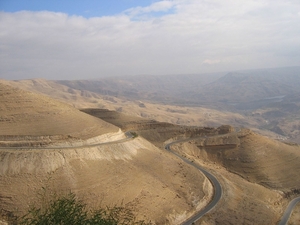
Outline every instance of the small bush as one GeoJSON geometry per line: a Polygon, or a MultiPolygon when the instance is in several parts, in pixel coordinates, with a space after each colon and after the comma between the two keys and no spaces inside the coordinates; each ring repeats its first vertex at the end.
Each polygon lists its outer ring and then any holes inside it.
{"type": "Polygon", "coordinates": [[[150,223],[146,223],[143,221],[136,221],[136,220],[132,212],[124,207],[115,207],[95,210],[93,211],[88,211],[85,204],[81,201],[76,198],[75,194],[70,193],[65,196],[58,198],[49,202],[47,206],[42,208],[32,207],[28,212],[28,213],[19,219],[19,224],[30,225],[120,225],[131,225],[135,224],[137,225],[141,225],[152,224],[150,223]]]}
{"type": "Polygon", "coordinates": [[[131,133],[133,137],[134,138],[138,137],[138,134],[135,132],[131,132],[131,133]]]}

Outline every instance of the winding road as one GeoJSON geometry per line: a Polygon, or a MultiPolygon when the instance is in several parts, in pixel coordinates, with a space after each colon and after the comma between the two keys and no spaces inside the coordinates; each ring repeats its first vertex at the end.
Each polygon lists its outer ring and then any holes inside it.
{"type": "Polygon", "coordinates": [[[104,145],[112,144],[117,143],[121,143],[133,138],[134,137],[131,131],[129,131],[125,133],[125,135],[126,137],[122,139],[118,140],[105,142],[90,144],[79,145],[71,146],[51,146],[47,147],[47,146],[38,147],[34,146],[34,147],[29,146],[23,147],[0,147],[0,151],[1,149],[10,150],[16,149],[20,150],[24,149],[29,150],[33,149],[42,150],[46,150],[65,149],[71,149],[86,148],[99,146],[104,145]]]}
{"type": "Polygon", "coordinates": [[[289,219],[294,208],[297,204],[299,201],[300,203],[300,197],[296,197],[298,198],[294,198],[289,204],[286,210],[283,215],[281,221],[277,224],[280,225],[286,225],[289,219]]]}
{"type": "MultiPolygon", "coordinates": [[[[175,152],[170,149],[171,145],[192,140],[192,138],[188,138],[190,139],[181,140],[170,143],[165,146],[165,149],[178,157],[186,163],[194,167],[200,171],[209,179],[212,184],[214,188],[214,193],[213,198],[207,206],[185,221],[182,225],[189,225],[195,222],[212,209],[213,209],[218,202],[221,198],[222,194],[222,188],[220,184],[216,178],[210,173],[206,170],[197,165],[185,158],[181,156],[175,152]]],[[[40,149],[38,150],[61,149],[73,149],[82,148],[93,147],[110,144],[124,142],[134,138],[134,136],[131,131],[127,131],[125,134],[126,137],[122,139],[113,141],[98,143],[90,144],[75,146],[52,146],[46,147],[48,146],[36,147],[27,146],[25,147],[0,147],[0,151],[2,149],[8,150],[24,149],[29,150],[36,149],[34,150],[40,149]]]]}
{"type": "Polygon", "coordinates": [[[222,196],[222,189],[221,185],[215,177],[210,173],[206,170],[189,160],[183,157],[177,153],[171,150],[171,145],[184,142],[191,140],[192,139],[186,139],[184,140],[175,141],[171,143],[170,143],[165,146],[165,149],[178,157],[186,163],[194,167],[203,173],[210,181],[214,188],[214,193],[213,198],[208,205],[207,205],[201,210],[191,217],[186,220],[186,221],[181,224],[183,225],[189,225],[194,223],[207,213],[214,208],[221,198],[222,196]]]}
{"type": "MultiPolygon", "coordinates": [[[[222,196],[222,187],[218,180],[209,172],[203,168],[184,157],[175,152],[171,150],[171,145],[186,142],[197,138],[188,138],[190,139],[179,140],[169,143],[165,145],[165,149],[169,152],[173,154],[182,160],[186,163],[192,166],[203,173],[210,181],[214,188],[214,194],[212,199],[208,205],[207,205],[201,210],[192,216],[182,223],[182,225],[190,225],[194,223],[207,213],[214,208],[221,198],[222,196]]],[[[92,147],[110,144],[117,143],[121,143],[129,140],[135,137],[132,133],[132,131],[127,131],[125,134],[126,137],[122,139],[113,141],[99,143],[91,144],[76,146],[62,146],[40,147],[32,147],[28,146],[24,147],[0,147],[0,149],[10,150],[17,149],[28,149],[26,150],[39,149],[41,150],[46,149],[68,149],[81,148],[92,147]]],[[[286,225],[291,215],[294,208],[300,201],[300,197],[297,197],[290,202],[280,221],[277,225],[286,225]]]]}

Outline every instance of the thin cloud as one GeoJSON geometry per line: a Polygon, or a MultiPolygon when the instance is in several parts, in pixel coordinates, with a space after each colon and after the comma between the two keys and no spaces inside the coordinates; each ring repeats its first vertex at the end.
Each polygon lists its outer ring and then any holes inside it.
{"type": "Polygon", "coordinates": [[[103,76],[133,74],[161,74],[196,73],[267,67],[273,67],[299,65],[300,59],[300,19],[299,15],[300,7],[300,2],[280,0],[273,1],[269,0],[258,1],[254,0],[237,1],[233,0],[211,0],[207,1],[191,0],[158,1],[147,7],[136,7],[114,16],[88,18],[46,11],[37,12],[25,11],[13,13],[0,12],[0,77],[10,79],[41,77],[52,79],[75,79],[92,78],[103,76]],[[148,15],[153,12],[168,12],[158,17],[148,15]]]}
{"type": "Polygon", "coordinates": [[[168,1],[164,0],[166,1],[161,1],[153,3],[149,6],[145,7],[137,7],[126,10],[123,13],[127,14],[132,17],[137,15],[146,14],[144,13],[159,12],[166,12],[170,10],[175,4],[173,1],[168,1]]]}

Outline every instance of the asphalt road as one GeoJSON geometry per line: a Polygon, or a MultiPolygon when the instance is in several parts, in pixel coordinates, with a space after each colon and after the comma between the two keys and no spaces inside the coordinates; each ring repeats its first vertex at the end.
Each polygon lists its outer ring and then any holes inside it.
{"type": "Polygon", "coordinates": [[[133,138],[131,131],[129,131],[125,133],[125,135],[126,137],[122,139],[113,141],[98,143],[93,144],[89,144],[74,146],[54,146],[46,147],[48,146],[42,147],[32,147],[28,146],[24,147],[0,147],[0,151],[1,149],[10,150],[17,149],[19,150],[24,149],[29,150],[33,149],[38,150],[42,150],[46,149],[50,150],[59,149],[71,149],[86,148],[99,146],[104,145],[112,144],[117,143],[121,143],[133,138]]]}
{"type": "Polygon", "coordinates": [[[300,203],[300,197],[296,197],[298,198],[293,199],[289,204],[286,210],[283,215],[281,221],[277,224],[280,225],[286,225],[289,219],[294,208],[299,201],[300,203]]]}
{"type": "MultiPolygon", "coordinates": [[[[212,184],[214,188],[214,194],[213,198],[209,204],[204,208],[191,217],[181,224],[183,225],[190,225],[194,223],[207,213],[214,208],[222,196],[222,189],[221,185],[218,181],[213,175],[203,168],[195,164],[191,161],[183,157],[177,153],[171,150],[171,145],[188,141],[192,140],[193,138],[188,139],[175,141],[166,145],[165,149],[178,157],[186,163],[194,167],[200,171],[209,179],[212,184]]],[[[114,141],[92,144],[88,145],[76,146],[44,147],[0,147],[0,149],[42,149],[70,149],[88,147],[93,147],[97,146],[124,142],[128,140],[133,138],[131,131],[125,132],[126,138],[114,141]]],[[[300,201],[300,197],[297,197],[290,202],[286,210],[283,215],[281,220],[277,225],[286,225],[289,219],[294,208],[300,201]]]]}
{"type": "MultiPolygon", "coordinates": [[[[170,146],[177,143],[184,142],[191,140],[193,139],[191,138],[189,139],[176,141],[168,144],[165,147],[165,149],[175,155],[181,159],[186,163],[194,167],[200,171],[209,179],[212,184],[214,188],[214,193],[213,198],[209,204],[204,208],[191,217],[186,220],[186,221],[181,224],[183,225],[188,225],[192,224],[197,221],[204,215],[214,208],[222,196],[222,188],[220,184],[216,178],[210,173],[208,171],[197,165],[173,151],[171,150],[170,146]]],[[[12,150],[15,149],[26,149],[30,150],[33,149],[37,150],[37,149],[41,150],[46,149],[72,149],[76,148],[93,147],[97,146],[110,144],[115,143],[119,143],[127,141],[130,139],[134,138],[134,137],[131,132],[132,131],[125,132],[126,138],[114,141],[92,144],[88,145],[74,146],[65,146],[55,147],[57,146],[49,147],[0,147],[0,149],[12,150]]]]}
{"type": "Polygon", "coordinates": [[[170,146],[177,143],[184,142],[191,140],[192,139],[185,139],[187,140],[182,140],[173,142],[166,145],[165,149],[175,155],[181,159],[186,163],[194,167],[200,171],[209,179],[212,184],[214,188],[214,193],[213,198],[209,204],[204,207],[206,208],[204,208],[182,223],[182,225],[188,225],[192,224],[197,221],[203,216],[215,207],[219,200],[221,199],[222,195],[222,189],[221,185],[215,177],[210,173],[206,170],[199,166],[195,164],[191,161],[183,157],[175,152],[171,150],[170,146]]]}

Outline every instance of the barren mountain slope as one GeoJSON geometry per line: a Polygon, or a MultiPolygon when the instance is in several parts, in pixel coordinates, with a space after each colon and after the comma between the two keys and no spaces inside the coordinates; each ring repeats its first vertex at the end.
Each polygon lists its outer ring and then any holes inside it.
{"type": "Polygon", "coordinates": [[[1,80],[2,83],[21,89],[45,95],[50,97],[67,103],[77,108],[94,107],[108,107],[104,104],[106,99],[110,103],[110,97],[102,96],[96,93],[90,92],[86,90],[77,90],[60,84],[54,81],[42,79],[31,79],[27,80],[1,80]]]}
{"type": "MultiPolygon", "coordinates": [[[[91,207],[109,205],[122,204],[133,209],[138,218],[155,221],[159,224],[177,224],[207,204],[212,194],[212,188],[209,182],[200,172],[163,150],[156,147],[141,137],[134,139],[95,146],[70,148],[58,147],[54,149],[44,149],[40,146],[36,147],[29,146],[22,149],[18,147],[12,148],[1,147],[0,152],[0,213],[2,217],[23,214],[31,204],[40,205],[39,193],[46,188],[45,198],[50,198],[54,191],[59,194],[72,190],[91,207]]],[[[4,142],[8,137],[24,141],[33,136],[53,135],[66,136],[72,135],[77,138],[87,138],[110,132],[117,132],[118,128],[97,118],[76,110],[71,107],[44,96],[20,90],[1,84],[1,137],[4,142]]],[[[73,139],[68,141],[72,144],[73,139]]]]}
{"type": "Polygon", "coordinates": [[[299,162],[300,158],[300,147],[297,145],[291,145],[267,138],[244,128],[241,132],[221,136],[209,137],[204,141],[198,141],[196,144],[201,148],[205,148],[209,158],[219,163],[230,171],[238,174],[252,183],[257,183],[270,188],[283,191],[288,192],[294,189],[299,189],[300,185],[300,174],[299,176],[300,166],[299,162]]]}
{"type": "Polygon", "coordinates": [[[202,219],[198,224],[269,224],[277,224],[281,216],[287,205],[290,198],[299,192],[300,183],[299,170],[300,147],[295,145],[290,145],[267,138],[248,130],[241,130],[240,132],[213,136],[208,135],[204,137],[174,146],[173,149],[193,160],[203,166],[212,169],[222,184],[224,192],[223,199],[213,212],[202,219]]]}
{"type": "Polygon", "coordinates": [[[69,149],[52,150],[10,151],[0,150],[0,194],[1,198],[0,205],[2,212],[22,213],[27,210],[30,204],[39,204],[37,200],[38,194],[44,186],[50,194],[54,191],[60,193],[72,190],[90,206],[96,207],[100,204],[104,207],[108,205],[119,205],[123,202],[126,206],[132,208],[139,218],[155,221],[159,224],[177,224],[189,215],[206,204],[211,195],[211,186],[201,173],[172,156],[157,148],[141,138],[137,138],[128,142],[75,150],[69,149]]]}
{"type": "Polygon", "coordinates": [[[118,128],[108,123],[101,120],[85,114],[70,106],[64,103],[59,102],[48,97],[19,89],[0,83],[0,119],[1,117],[0,123],[1,127],[0,131],[0,135],[10,135],[33,136],[60,136],[79,139],[86,139],[112,132],[118,132],[118,128]]]}
{"type": "MultiPolygon", "coordinates": [[[[104,120],[116,124],[121,124],[122,119],[128,129],[136,129],[137,133],[153,143],[158,147],[163,148],[163,144],[173,139],[185,139],[189,137],[201,137],[179,144],[173,145],[172,149],[210,170],[218,179],[222,183],[223,189],[223,197],[214,210],[209,213],[196,224],[214,225],[218,224],[222,225],[227,224],[262,224],[271,225],[276,224],[283,212],[288,202],[282,191],[275,190],[271,187],[258,184],[261,180],[248,179],[252,172],[254,177],[265,172],[270,174],[270,171],[280,173],[279,177],[289,172],[285,170],[281,172],[279,168],[271,167],[276,163],[280,165],[289,162],[293,161],[293,156],[283,150],[281,153],[281,158],[274,159],[274,156],[263,158],[261,162],[251,166],[252,170],[251,172],[239,174],[237,171],[245,172],[247,165],[243,165],[249,157],[256,157],[257,152],[264,152],[274,144],[273,147],[279,142],[268,139],[249,131],[226,133],[226,126],[218,128],[184,127],[152,121],[138,120],[117,112],[113,113],[103,110],[90,109],[85,111],[104,120]],[[254,135],[247,143],[243,143],[246,134],[250,136],[254,135]],[[232,157],[233,153],[242,155],[239,157],[232,157]],[[233,160],[238,160],[238,163],[232,163],[233,160]],[[257,143],[262,144],[258,149],[257,143]]],[[[299,167],[295,163],[289,167],[291,171],[284,180],[283,182],[288,181],[284,189],[288,194],[292,187],[287,184],[290,182],[298,182],[290,178],[289,174],[295,176],[292,166],[299,167]]],[[[276,177],[270,176],[269,181],[276,180],[276,177]]],[[[282,147],[286,145],[281,143],[282,147]]]]}
{"type": "Polygon", "coordinates": [[[252,182],[258,183],[271,188],[288,192],[293,189],[300,189],[300,175],[299,177],[300,166],[299,162],[300,158],[300,147],[297,145],[291,145],[264,137],[250,131],[250,132],[241,133],[239,150],[237,150],[230,152],[230,156],[227,156],[225,166],[246,178],[252,182]],[[235,157],[235,161],[231,159],[235,157]]]}

